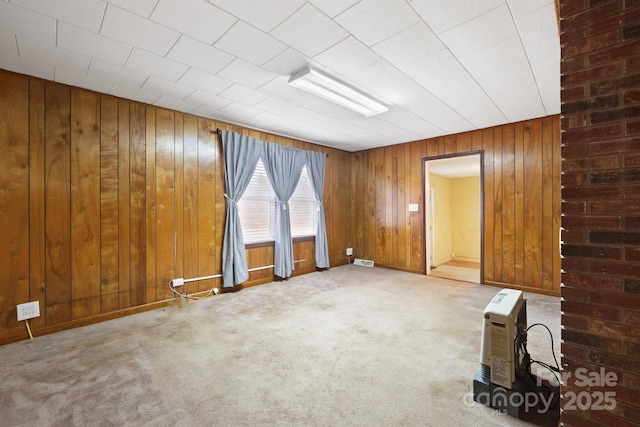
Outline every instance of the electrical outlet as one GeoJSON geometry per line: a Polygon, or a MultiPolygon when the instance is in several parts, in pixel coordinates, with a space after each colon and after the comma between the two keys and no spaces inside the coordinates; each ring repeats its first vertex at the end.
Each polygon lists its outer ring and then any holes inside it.
{"type": "Polygon", "coordinates": [[[40,316],[39,301],[33,301],[35,302],[30,302],[17,305],[17,320],[19,321],[26,320],[40,316]]]}
{"type": "Polygon", "coordinates": [[[184,278],[176,278],[171,281],[171,284],[173,288],[179,287],[184,285],[184,278]]]}

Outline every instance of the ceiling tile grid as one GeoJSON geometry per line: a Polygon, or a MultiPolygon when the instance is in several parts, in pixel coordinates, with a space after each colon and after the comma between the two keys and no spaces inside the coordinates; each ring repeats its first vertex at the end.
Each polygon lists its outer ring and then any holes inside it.
{"type": "Polygon", "coordinates": [[[498,125],[559,112],[560,89],[559,74],[560,48],[554,0],[245,0],[0,0],[0,68],[189,113],[231,122],[350,151],[371,148],[498,125]],[[310,64],[386,104],[389,111],[368,118],[288,85],[289,76],[310,64]]]}

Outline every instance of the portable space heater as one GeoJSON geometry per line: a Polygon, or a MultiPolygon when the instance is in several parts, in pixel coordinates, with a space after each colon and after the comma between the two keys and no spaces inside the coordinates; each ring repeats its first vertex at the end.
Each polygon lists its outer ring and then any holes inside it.
{"type": "MultiPolygon", "coordinates": [[[[553,373],[560,371],[554,354],[555,367],[532,359],[527,349],[527,314],[526,303],[522,291],[503,289],[497,293],[484,310],[480,358],[481,366],[474,378],[473,385],[474,401],[534,424],[542,426],[557,426],[560,414],[559,405],[559,387],[552,386],[531,372],[531,364],[536,363],[546,367],[553,373]]],[[[547,326],[538,323],[531,326],[547,326]]],[[[547,328],[552,339],[551,331],[547,328]]]]}
{"type": "Polygon", "coordinates": [[[481,367],[474,379],[474,400],[487,406],[497,409],[505,410],[511,415],[520,418],[519,409],[509,404],[511,393],[523,393],[527,385],[519,379],[518,371],[524,372],[525,368],[524,356],[520,352],[516,342],[522,339],[526,340],[527,324],[526,301],[523,297],[522,291],[507,289],[503,289],[494,297],[484,310],[481,347],[481,367]]]}

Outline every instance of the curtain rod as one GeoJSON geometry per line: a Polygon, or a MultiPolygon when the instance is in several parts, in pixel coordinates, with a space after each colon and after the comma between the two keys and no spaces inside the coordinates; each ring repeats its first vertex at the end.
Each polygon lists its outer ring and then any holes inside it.
{"type": "MultiPolygon", "coordinates": [[[[222,130],[219,128],[217,128],[216,131],[217,134],[220,135],[221,135],[222,130]]],[[[326,157],[329,157],[329,154],[327,153],[322,153],[326,155],[326,157]]]]}

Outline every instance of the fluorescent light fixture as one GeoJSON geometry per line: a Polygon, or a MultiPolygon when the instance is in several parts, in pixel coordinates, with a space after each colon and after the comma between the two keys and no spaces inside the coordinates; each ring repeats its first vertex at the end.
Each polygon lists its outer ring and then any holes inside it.
{"type": "Polygon", "coordinates": [[[292,75],[288,81],[291,85],[319,96],[369,117],[389,110],[386,106],[346,84],[337,80],[330,76],[311,67],[307,67],[302,70],[292,75]]]}

